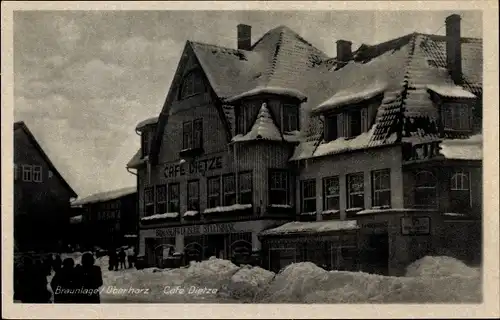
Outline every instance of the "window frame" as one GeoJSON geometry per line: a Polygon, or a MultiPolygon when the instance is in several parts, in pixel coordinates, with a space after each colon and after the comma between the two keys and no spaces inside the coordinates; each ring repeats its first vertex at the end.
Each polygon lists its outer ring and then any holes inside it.
{"type": "Polygon", "coordinates": [[[290,205],[290,176],[288,170],[284,169],[268,169],[268,180],[269,186],[268,199],[270,205],[290,205]],[[284,188],[278,187],[273,186],[273,174],[280,174],[280,186],[283,182],[282,178],[285,177],[284,184],[284,188]],[[276,203],[272,201],[278,199],[272,195],[277,192],[283,192],[285,196],[285,203],[276,203]]]}
{"type": "Polygon", "coordinates": [[[141,144],[142,158],[147,157],[145,156],[149,155],[151,143],[151,137],[152,133],[149,128],[146,128],[145,130],[141,132],[141,144]]]}
{"type": "Polygon", "coordinates": [[[372,207],[385,207],[392,208],[392,195],[391,176],[391,172],[390,168],[384,168],[386,169],[373,170],[371,173],[372,207]],[[379,179],[384,176],[388,176],[388,188],[377,188],[377,178],[379,179]],[[389,204],[380,204],[380,199],[381,201],[380,194],[389,192],[389,204]]]}
{"type": "Polygon", "coordinates": [[[467,103],[453,102],[445,102],[442,106],[441,111],[443,131],[453,131],[468,132],[472,131],[473,123],[472,111],[472,107],[467,103]],[[461,122],[467,120],[467,124],[461,122]],[[466,115],[464,116],[463,112],[466,112],[466,115]]]}
{"type": "Polygon", "coordinates": [[[449,189],[450,193],[450,202],[457,197],[453,193],[459,193],[459,196],[456,198],[461,198],[464,192],[467,192],[468,201],[467,202],[468,205],[467,209],[472,208],[472,197],[471,176],[470,172],[462,170],[457,171],[453,171],[450,180],[450,185],[449,189]],[[460,186],[458,186],[458,181],[454,177],[462,176],[460,186]],[[464,177],[466,178],[467,183],[466,190],[464,187],[464,177]]]}
{"type": "Polygon", "coordinates": [[[238,173],[238,177],[239,195],[239,203],[242,204],[253,204],[253,172],[251,171],[242,171],[238,173]],[[242,186],[242,177],[246,175],[250,175],[249,176],[250,189],[243,189],[242,186]],[[249,194],[250,196],[250,200],[251,201],[247,202],[242,201],[243,195],[244,194],[249,194]]]}
{"type": "Polygon", "coordinates": [[[32,165],[23,164],[22,167],[22,181],[27,182],[32,182],[33,178],[33,169],[32,165]]]}
{"type": "Polygon", "coordinates": [[[316,183],[316,179],[306,179],[300,181],[301,191],[301,214],[316,212],[317,212],[317,204],[316,183]],[[306,184],[311,184],[313,187],[313,191],[314,197],[305,197],[305,192],[306,184]],[[304,210],[306,201],[310,201],[314,203],[314,211],[306,211],[304,210]]]}
{"type": "Polygon", "coordinates": [[[354,108],[348,111],[347,112],[348,128],[347,137],[350,138],[354,138],[362,134],[363,132],[363,113],[361,109],[362,108],[354,108]],[[358,114],[359,112],[359,132],[353,132],[353,118],[354,120],[353,114],[358,114]]]}
{"type": "Polygon", "coordinates": [[[427,170],[421,170],[414,173],[415,184],[414,189],[414,206],[417,207],[422,207],[437,208],[439,204],[438,195],[438,180],[434,172],[427,170]],[[436,204],[430,205],[428,203],[424,204],[419,203],[417,200],[419,192],[419,190],[432,190],[433,188],[434,192],[434,195],[433,197],[436,204]],[[418,185],[418,176],[421,174],[425,174],[423,173],[430,174],[432,177],[434,182],[433,186],[418,185]]]}
{"type": "Polygon", "coordinates": [[[179,213],[180,215],[180,183],[178,182],[173,182],[168,184],[167,193],[168,191],[167,202],[167,212],[170,213],[179,213]],[[175,202],[174,200],[176,200],[177,210],[172,210],[171,207],[172,203],[175,202]],[[175,188],[177,188],[177,196],[176,198],[172,198],[172,193],[175,188]]]}
{"type": "Polygon", "coordinates": [[[210,176],[212,177],[207,177],[207,204],[207,208],[211,208],[220,207],[222,204],[222,198],[221,200],[222,194],[222,186],[221,177],[219,176],[210,176]],[[218,181],[218,192],[216,193],[211,193],[211,181],[218,181]],[[211,206],[211,202],[210,204],[211,199],[217,199],[217,205],[213,206],[211,206]]]}
{"type": "Polygon", "coordinates": [[[281,125],[282,131],[283,133],[296,131],[300,130],[299,125],[299,109],[297,105],[296,104],[288,103],[283,103],[281,106],[281,125]],[[291,119],[289,115],[293,115],[295,119],[291,119]],[[288,110],[293,110],[293,112],[292,113],[286,112],[288,110]],[[293,128],[289,125],[293,124],[293,128]]]}
{"type": "Polygon", "coordinates": [[[193,125],[192,134],[192,139],[193,139],[192,143],[192,147],[196,149],[197,148],[202,148],[203,146],[203,120],[202,118],[198,118],[193,120],[192,127],[193,125]],[[199,124],[199,126],[196,125],[199,124]]]}
{"type": "Polygon", "coordinates": [[[323,194],[323,211],[336,210],[340,210],[340,179],[338,175],[334,176],[330,176],[322,178],[323,194]],[[327,183],[330,181],[336,181],[338,190],[336,195],[328,195],[327,192],[327,183]],[[337,207],[335,208],[329,208],[328,205],[328,200],[331,198],[337,198],[337,207]]]}
{"type": "Polygon", "coordinates": [[[187,211],[200,211],[200,182],[199,178],[194,180],[188,180],[187,183],[187,211]],[[193,196],[190,191],[191,191],[190,187],[192,184],[196,184],[197,192],[196,197],[193,196]],[[196,206],[191,206],[191,202],[195,199],[197,203],[196,206]]]}
{"type": "Polygon", "coordinates": [[[144,209],[143,207],[144,212],[144,216],[150,216],[155,214],[155,196],[154,189],[151,185],[150,187],[145,187],[144,190],[144,200],[143,198],[144,204],[144,209]],[[151,194],[151,202],[148,202],[148,192],[152,193],[151,194]],[[152,207],[153,208],[151,213],[148,213],[148,207],[152,207]]]}
{"type": "Polygon", "coordinates": [[[234,173],[229,173],[221,176],[222,180],[221,186],[222,192],[222,206],[229,206],[233,205],[237,203],[237,198],[236,181],[236,177],[234,173]],[[233,187],[232,191],[226,192],[226,180],[227,178],[232,179],[233,184],[232,182],[233,187]],[[227,197],[229,196],[234,197],[234,203],[227,202],[226,196],[227,197]]]}
{"type": "Polygon", "coordinates": [[[35,182],[39,183],[43,182],[43,169],[41,165],[33,165],[32,174],[32,178],[34,183],[35,182]]]}
{"type": "Polygon", "coordinates": [[[182,81],[179,88],[178,96],[178,100],[184,100],[197,95],[204,93],[206,90],[205,82],[200,70],[195,69],[188,72],[183,76],[182,81]],[[185,86],[190,82],[190,87],[185,86]],[[190,89],[189,92],[186,88],[190,89]]]}
{"type": "Polygon", "coordinates": [[[168,192],[166,184],[161,184],[163,185],[156,185],[155,188],[155,200],[156,206],[155,211],[159,214],[163,214],[167,212],[167,198],[168,192]],[[164,190],[163,199],[164,200],[160,199],[159,194],[159,190],[163,190],[162,189],[164,190]],[[160,206],[164,206],[164,210],[160,210],[160,206]]]}
{"type": "Polygon", "coordinates": [[[187,120],[189,121],[184,121],[182,125],[182,149],[185,150],[192,149],[193,147],[193,143],[194,139],[193,138],[194,134],[193,129],[193,121],[191,120],[187,120]]]}
{"type": "Polygon", "coordinates": [[[330,115],[325,115],[324,128],[324,137],[325,142],[328,142],[333,141],[339,138],[338,121],[338,115],[336,114],[328,114],[330,115]],[[331,124],[335,123],[333,124],[335,124],[334,128],[331,128],[331,124]]]}
{"type": "Polygon", "coordinates": [[[356,173],[347,174],[346,177],[347,191],[346,189],[347,201],[347,209],[361,208],[365,208],[364,199],[365,201],[365,187],[364,185],[365,181],[364,172],[354,172],[356,173]],[[351,189],[351,178],[353,178],[357,176],[361,176],[362,180],[362,190],[353,192],[351,189]],[[363,204],[361,207],[355,206],[352,203],[351,197],[354,196],[358,196],[362,194],[363,204]]]}

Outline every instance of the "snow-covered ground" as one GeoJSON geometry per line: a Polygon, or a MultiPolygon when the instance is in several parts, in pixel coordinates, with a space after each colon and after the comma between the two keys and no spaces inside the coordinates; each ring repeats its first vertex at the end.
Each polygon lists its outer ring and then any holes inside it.
{"type": "MultiPolygon", "coordinates": [[[[439,303],[446,302],[450,303],[465,302],[472,303],[481,301],[481,273],[479,269],[469,267],[457,260],[449,257],[435,257],[427,256],[408,266],[406,277],[390,277],[357,272],[327,271],[309,262],[296,263],[287,267],[277,274],[258,267],[238,267],[229,261],[212,258],[206,261],[194,263],[185,268],[165,270],[154,268],[139,270],[132,269],[116,271],[108,271],[107,257],[98,258],[95,263],[102,268],[104,284],[101,290],[102,303],[139,302],[165,302],[180,303],[184,302],[221,303],[350,303],[418,303],[432,302],[439,303]]],[[[73,254],[72,257],[79,263],[80,254],[73,254]]]]}

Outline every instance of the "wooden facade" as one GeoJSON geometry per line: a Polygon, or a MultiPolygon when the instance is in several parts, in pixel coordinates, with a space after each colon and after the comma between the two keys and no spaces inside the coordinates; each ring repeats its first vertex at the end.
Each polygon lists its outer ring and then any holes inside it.
{"type": "Polygon", "coordinates": [[[70,200],[76,198],[76,194],[59,173],[27,127],[23,122],[16,122],[14,127],[14,236],[17,249],[21,251],[32,250],[59,250],[70,235],[66,233],[68,229],[70,214],[70,200]]]}

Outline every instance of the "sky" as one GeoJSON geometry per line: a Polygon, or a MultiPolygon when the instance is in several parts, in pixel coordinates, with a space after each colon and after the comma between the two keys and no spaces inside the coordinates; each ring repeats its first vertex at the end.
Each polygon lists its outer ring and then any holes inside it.
{"type": "Polygon", "coordinates": [[[278,11],[23,11],[16,11],[14,17],[14,120],[26,123],[59,171],[81,198],[94,193],[135,185],[136,177],[125,170],[126,164],[139,148],[140,140],[134,129],[140,120],[159,115],[186,40],[190,40],[236,48],[236,24],[243,23],[252,25],[252,44],[267,31],[280,25],[286,25],[330,56],[335,56],[335,41],[340,39],[352,41],[354,50],[363,43],[375,44],[413,32],[431,33],[445,35],[444,19],[455,12],[462,16],[462,37],[482,37],[482,11],[278,11]]]}

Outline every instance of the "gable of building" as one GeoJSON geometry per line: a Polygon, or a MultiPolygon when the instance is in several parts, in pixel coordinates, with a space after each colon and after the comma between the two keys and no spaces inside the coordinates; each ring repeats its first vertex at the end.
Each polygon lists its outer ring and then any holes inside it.
{"type": "MultiPolygon", "coordinates": [[[[39,156],[45,163],[45,164],[58,180],[65,189],[67,190],[71,197],[76,198],[77,194],[71,187],[56,168],[48,156],[37,141],[34,136],[23,121],[19,121],[14,123],[14,133],[18,132],[22,133],[29,143],[29,144],[35,151],[39,156]]],[[[13,135],[16,137],[16,134],[13,135]]],[[[21,141],[18,142],[21,144],[21,141]]],[[[16,144],[16,140],[14,143],[16,144]]]]}

